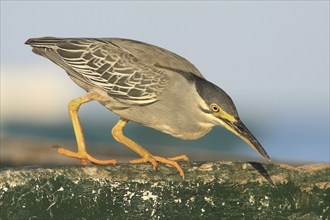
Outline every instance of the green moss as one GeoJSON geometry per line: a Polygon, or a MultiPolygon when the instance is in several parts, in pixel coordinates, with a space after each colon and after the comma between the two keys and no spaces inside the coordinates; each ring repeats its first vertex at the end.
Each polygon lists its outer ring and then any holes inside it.
{"type": "Polygon", "coordinates": [[[266,178],[252,167],[243,163],[215,163],[211,166],[203,166],[203,164],[186,164],[187,176],[185,181],[170,168],[162,167],[159,172],[153,172],[149,166],[122,165],[114,167],[99,166],[95,167],[70,167],[47,169],[0,170],[0,219],[96,219],[177,219],[181,218],[202,219],[326,219],[329,215],[329,208],[330,188],[319,184],[329,182],[329,177],[325,175],[323,169],[305,172],[297,169],[284,168],[276,165],[267,165],[265,169],[271,176],[283,175],[282,181],[274,181],[276,186],[272,186],[266,178]]]}

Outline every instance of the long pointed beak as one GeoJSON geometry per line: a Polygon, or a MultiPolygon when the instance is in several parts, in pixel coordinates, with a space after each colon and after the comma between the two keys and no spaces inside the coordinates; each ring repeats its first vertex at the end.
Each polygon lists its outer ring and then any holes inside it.
{"type": "Polygon", "coordinates": [[[226,128],[238,136],[243,140],[256,151],[260,153],[263,157],[270,161],[270,158],[265,150],[258,141],[253,135],[246,127],[242,122],[241,120],[236,118],[234,121],[224,120],[226,128]]]}

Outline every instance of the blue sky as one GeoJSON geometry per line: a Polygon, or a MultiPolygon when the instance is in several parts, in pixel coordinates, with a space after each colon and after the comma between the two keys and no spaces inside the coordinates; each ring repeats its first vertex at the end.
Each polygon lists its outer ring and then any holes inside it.
{"type": "MultiPolygon", "coordinates": [[[[190,60],[202,73],[208,79],[221,87],[233,98],[242,119],[264,145],[271,157],[288,160],[299,161],[329,162],[329,2],[325,1],[224,1],[214,2],[196,1],[140,2],[72,1],[68,2],[60,1],[1,1],[1,115],[2,137],[9,133],[6,129],[11,123],[32,124],[41,124],[46,127],[50,127],[68,123],[66,102],[85,93],[71,81],[62,70],[47,60],[32,53],[29,47],[23,44],[30,37],[52,36],[65,37],[123,37],[148,42],[168,49],[190,60]]],[[[84,118],[95,126],[106,117],[115,120],[115,116],[94,102],[85,106],[81,113],[84,118]]],[[[238,142],[243,153],[254,155],[243,142],[238,142]]],[[[223,135],[228,134],[222,130],[215,130],[223,135]]],[[[204,142],[208,142],[208,137],[203,137],[204,142]]],[[[211,133],[209,141],[213,140],[211,133]]]]}

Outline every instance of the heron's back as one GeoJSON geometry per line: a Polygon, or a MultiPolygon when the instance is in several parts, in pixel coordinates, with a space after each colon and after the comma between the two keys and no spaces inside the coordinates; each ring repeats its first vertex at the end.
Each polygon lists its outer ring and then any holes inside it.
{"type": "Polygon", "coordinates": [[[166,86],[170,77],[166,72],[170,71],[179,74],[184,74],[202,76],[195,66],[185,59],[178,55],[162,48],[141,42],[137,41],[115,38],[61,38],[45,37],[43,38],[34,38],[30,39],[25,43],[32,46],[34,52],[48,58],[61,67],[81,86],[87,90],[90,88],[97,87],[107,92],[110,96],[137,104],[145,104],[155,102],[158,96],[166,86]]]}

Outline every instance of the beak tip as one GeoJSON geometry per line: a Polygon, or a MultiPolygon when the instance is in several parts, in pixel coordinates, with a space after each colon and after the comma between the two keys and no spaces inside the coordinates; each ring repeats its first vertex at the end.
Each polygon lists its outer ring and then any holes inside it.
{"type": "Polygon", "coordinates": [[[260,152],[258,148],[258,151],[264,158],[270,162],[271,162],[271,160],[269,156],[263,148],[261,146],[262,151],[260,152]]]}
{"type": "Polygon", "coordinates": [[[268,160],[268,162],[271,162],[271,160],[269,156],[268,155],[268,154],[264,155],[263,155],[266,160],[268,160]]]}
{"type": "Polygon", "coordinates": [[[226,128],[237,135],[247,143],[256,151],[261,154],[264,158],[270,162],[271,162],[271,160],[269,156],[265,150],[258,141],[253,135],[242,122],[238,119],[235,121],[224,121],[226,122],[225,124],[227,125],[226,128]]]}

